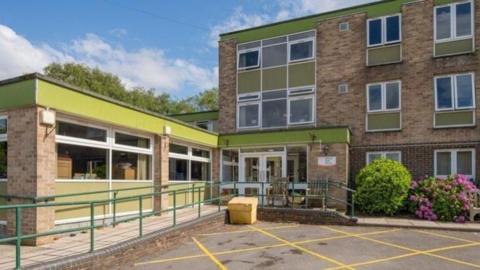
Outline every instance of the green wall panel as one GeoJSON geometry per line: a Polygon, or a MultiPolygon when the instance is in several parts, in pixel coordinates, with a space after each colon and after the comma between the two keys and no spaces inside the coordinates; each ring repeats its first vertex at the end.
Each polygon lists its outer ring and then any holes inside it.
{"type": "Polygon", "coordinates": [[[170,117],[186,122],[202,121],[211,120],[218,120],[218,111],[209,111],[205,112],[189,113],[182,114],[170,115],[170,117]]]}
{"type": "MultiPolygon", "coordinates": [[[[91,182],[87,181],[83,182],[71,181],[73,182],[56,182],[55,187],[55,195],[96,191],[108,190],[109,186],[108,182],[91,182]]],[[[59,220],[90,217],[90,205],[76,205],[74,206],[64,206],[55,208],[55,219],[59,220]]],[[[84,195],[71,197],[57,198],[56,197],[55,202],[74,202],[98,200],[105,200],[109,198],[108,193],[100,193],[98,194],[84,195]]],[[[106,205],[100,205],[95,207],[95,215],[103,215],[109,213],[109,207],[107,203],[106,205]]]]}
{"type": "Polygon", "coordinates": [[[261,90],[261,83],[260,85],[261,77],[260,73],[261,74],[260,70],[255,70],[251,71],[247,71],[239,72],[238,75],[238,93],[241,93],[256,92],[261,90]]]}
{"type": "MultiPolygon", "coordinates": [[[[5,182],[0,182],[0,195],[6,195],[7,191],[6,192],[7,183],[5,182]]],[[[5,220],[6,220],[6,211],[4,210],[0,210],[0,221],[5,220]]],[[[0,198],[0,205],[6,205],[6,200],[2,198],[0,198]]]]}
{"type": "Polygon", "coordinates": [[[188,142],[192,142],[214,147],[217,145],[218,138],[216,134],[185,124],[163,116],[137,110],[111,102],[102,98],[89,93],[70,89],[42,80],[38,80],[38,90],[37,101],[39,105],[52,108],[60,111],[81,117],[100,121],[143,131],[162,135],[164,126],[171,126],[171,136],[188,142]]]}
{"type": "Polygon", "coordinates": [[[18,107],[24,106],[35,105],[35,79],[30,79],[22,81],[15,82],[10,84],[0,85],[0,110],[18,107]]]}
{"type": "Polygon", "coordinates": [[[287,87],[287,67],[285,66],[286,67],[281,67],[268,69],[264,69],[262,72],[262,90],[267,90],[286,89],[287,87]]]}
{"type": "Polygon", "coordinates": [[[374,113],[368,114],[367,119],[367,130],[369,131],[395,129],[400,129],[401,127],[401,116],[400,112],[390,112],[388,113],[374,113]]]}
{"type": "Polygon", "coordinates": [[[473,52],[473,39],[464,39],[466,40],[461,40],[448,42],[438,43],[435,44],[435,56],[450,55],[455,54],[468,53],[473,52]]]}
{"type": "Polygon", "coordinates": [[[474,111],[461,111],[459,112],[447,112],[435,113],[435,127],[449,126],[462,125],[473,125],[474,123],[474,111]]]}
{"type": "MultiPolygon", "coordinates": [[[[116,210],[119,215],[123,212],[128,212],[139,211],[139,199],[131,200],[117,203],[116,210]]],[[[132,181],[126,181],[122,182],[112,182],[112,189],[123,189],[127,188],[148,187],[152,187],[153,183],[138,182],[132,181]]],[[[145,194],[152,193],[154,188],[147,188],[143,189],[124,191],[120,191],[117,195],[117,199],[145,194]]],[[[143,211],[153,209],[153,200],[151,196],[148,196],[142,200],[143,211]]]]}
{"type": "Polygon", "coordinates": [[[314,85],[315,83],[315,61],[310,62],[290,65],[289,64],[288,85],[290,87],[296,87],[310,85],[314,85]]]}
{"type": "Polygon", "coordinates": [[[269,131],[245,133],[225,135],[220,135],[219,140],[219,147],[236,147],[251,146],[272,145],[276,145],[300,143],[304,144],[312,142],[312,136],[315,136],[315,142],[321,142],[326,144],[337,143],[350,143],[350,132],[348,128],[344,127],[339,127],[337,128],[317,128],[297,130],[275,131],[269,131]]]}
{"type": "Polygon", "coordinates": [[[401,57],[401,46],[402,45],[399,44],[392,46],[385,46],[374,48],[369,48],[367,49],[368,57],[368,65],[371,66],[384,64],[400,62],[402,60],[401,57]]]}

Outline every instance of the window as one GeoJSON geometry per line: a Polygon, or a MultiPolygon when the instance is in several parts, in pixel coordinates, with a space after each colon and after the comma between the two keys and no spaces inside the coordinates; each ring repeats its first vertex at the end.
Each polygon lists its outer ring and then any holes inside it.
{"type": "Polygon", "coordinates": [[[285,44],[273,45],[267,47],[263,47],[262,52],[262,67],[270,67],[284,65],[287,63],[287,43],[283,43],[285,44]]]}
{"type": "Polygon", "coordinates": [[[239,128],[244,128],[259,127],[259,108],[260,104],[257,102],[253,103],[251,103],[239,104],[239,116],[238,124],[239,128]]]}
{"type": "Polygon", "coordinates": [[[453,3],[448,5],[444,5],[435,7],[435,41],[448,41],[457,39],[472,38],[473,21],[472,2],[468,1],[469,2],[465,2],[453,3]]]}
{"type": "Polygon", "coordinates": [[[239,52],[238,61],[238,69],[246,69],[259,67],[259,59],[260,51],[257,47],[257,49],[253,49],[245,51],[241,51],[239,52]]]}
{"type": "Polygon", "coordinates": [[[446,177],[450,175],[462,174],[472,179],[476,178],[475,177],[475,149],[456,149],[454,150],[436,150],[434,154],[435,166],[435,176],[440,177],[446,177]]]}
{"type": "Polygon", "coordinates": [[[377,18],[367,20],[368,45],[369,47],[397,43],[401,41],[401,15],[394,15],[392,16],[388,16],[377,18]]]}
{"type": "Polygon", "coordinates": [[[108,172],[108,149],[95,148],[86,146],[70,145],[61,143],[57,143],[57,179],[74,179],[78,180],[85,179],[101,179],[103,180],[108,179],[107,171],[108,172]]]}
{"type": "Polygon", "coordinates": [[[222,176],[221,181],[228,182],[238,182],[239,173],[238,169],[239,163],[239,155],[238,150],[222,150],[222,176]]]}
{"type": "Polygon", "coordinates": [[[151,156],[143,154],[126,152],[124,151],[117,151],[115,149],[112,153],[112,179],[119,180],[148,180],[152,179],[150,166],[151,162],[151,156]]]}
{"type": "Polygon", "coordinates": [[[400,110],[400,91],[401,85],[400,81],[392,81],[394,82],[375,83],[367,85],[367,106],[368,112],[372,112],[391,111],[400,110]]]}
{"type": "Polygon", "coordinates": [[[475,108],[474,77],[474,73],[470,73],[466,74],[460,74],[435,77],[435,105],[436,111],[470,109],[475,108]]]}
{"type": "Polygon", "coordinates": [[[1,117],[0,115],[0,179],[5,180],[3,179],[7,179],[7,154],[8,150],[7,139],[7,121],[6,117],[1,117]]]}
{"type": "Polygon", "coordinates": [[[283,127],[287,125],[287,90],[277,91],[267,92],[263,93],[262,106],[262,127],[267,128],[279,127],[283,127]]]}
{"type": "Polygon", "coordinates": [[[397,151],[383,151],[381,152],[367,152],[367,165],[373,162],[374,160],[382,158],[388,159],[396,161],[401,162],[401,152],[397,151]]]}
{"type": "Polygon", "coordinates": [[[210,151],[202,149],[171,143],[169,146],[169,176],[170,180],[179,181],[210,181],[211,179],[210,173],[211,169],[210,151]]]}
{"type": "Polygon", "coordinates": [[[313,38],[312,40],[300,41],[293,43],[289,43],[289,56],[290,54],[289,61],[291,62],[296,61],[300,61],[304,60],[311,59],[313,58],[314,44],[313,38]]]}
{"type": "Polygon", "coordinates": [[[106,142],[107,138],[107,131],[99,128],[82,125],[67,122],[57,121],[56,134],[58,135],[72,137],[81,139],[92,140],[102,142],[106,142]]]}
{"type": "Polygon", "coordinates": [[[301,124],[312,123],[314,118],[313,114],[314,112],[314,88],[303,88],[299,89],[291,89],[289,92],[289,124],[301,124]]]}
{"type": "Polygon", "coordinates": [[[304,146],[292,146],[287,148],[287,176],[290,182],[307,182],[307,148],[304,146]]]}
{"type": "Polygon", "coordinates": [[[117,144],[127,146],[143,148],[148,149],[150,148],[150,140],[147,138],[140,137],[116,132],[115,135],[115,144],[117,144]]]}

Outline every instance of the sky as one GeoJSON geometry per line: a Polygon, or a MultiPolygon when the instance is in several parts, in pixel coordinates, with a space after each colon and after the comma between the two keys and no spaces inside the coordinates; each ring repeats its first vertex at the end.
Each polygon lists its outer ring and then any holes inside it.
{"type": "Polygon", "coordinates": [[[46,65],[53,62],[73,62],[80,63],[118,75],[127,87],[141,86],[147,88],[153,88],[159,93],[170,93],[173,97],[182,98],[196,94],[205,89],[216,87],[218,83],[218,34],[288,19],[370,2],[375,0],[182,0],[171,1],[161,0],[41,0],[1,0],[0,5],[0,80],[34,72],[41,72],[46,65]]]}

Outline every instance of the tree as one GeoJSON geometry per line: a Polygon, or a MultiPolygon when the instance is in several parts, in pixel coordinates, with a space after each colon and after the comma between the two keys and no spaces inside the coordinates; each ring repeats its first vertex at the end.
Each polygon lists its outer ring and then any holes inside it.
{"type": "Polygon", "coordinates": [[[175,114],[218,109],[218,88],[209,89],[194,96],[178,100],[174,99],[167,93],[156,94],[154,89],[146,89],[142,87],[136,87],[132,89],[127,89],[118,76],[111,73],[105,72],[97,68],[91,68],[85,65],[74,63],[67,63],[63,64],[53,63],[44,68],[44,74],[52,78],[57,79],[75,86],[86,89],[141,108],[154,112],[165,114],[175,114]]]}

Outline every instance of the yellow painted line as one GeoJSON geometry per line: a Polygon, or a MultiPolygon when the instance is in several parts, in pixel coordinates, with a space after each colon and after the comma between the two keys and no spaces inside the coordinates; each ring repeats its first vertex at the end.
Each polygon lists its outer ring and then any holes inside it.
{"type": "Polygon", "coordinates": [[[221,263],[204,245],[199,242],[196,238],[192,237],[192,239],[199,248],[200,249],[215,263],[218,269],[223,270],[227,270],[228,268],[221,263]]]}
{"type": "MultiPolygon", "coordinates": [[[[388,230],[376,231],[372,232],[349,235],[342,235],[329,237],[312,239],[308,239],[300,241],[293,242],[291,243],[298,244],[303,244],[315,242],[334,240],[339,239],[350,238],[356,235],[360,235],[363,236],[381,234],[398,231],[401,229],[390,229],[388,230]]],[[[283,242],[282,244],[278,244],[256,247],[240,249],[236,249],[225,251],[211,253],[214,255],[221,255],[238,253],[247,252],[266,249],[273,248],[289,246],[283,242]]],[[[203,257],[208,256],[204,254],[200,254],[198,255],[184,256],[165,259],[155,260],[139,263],[134,264],[137,265],[141,265],[154,264],[174,261],[185,260],[203,257]]],[[[253,231],[252,229],[248,231],[253,231]]]]}
{"type": "Polygon", "coordinates": [[[473,241],[458,237],[450,236],[437,233],[428,231],[418,230],[414,230],[417,232],[430,235],[444,238],[449,239],[460,241],[462,241],[470,243],[478,243],[477,241],[473,241]]]}
{"type": "Polygon", "coordinates": [[[297,249],[301,251],[316,257],[341,266],[348,269],[354,270],[354,268],[352,267],[347,266],[347,265],[336,260],[320,254],[312,251],[308,249],[302,247],[277,236],[264,230],[257,228],[253,226],[248,226],[251,228],[265,235],[275,239],[279,241],[297,249]]]}
{"type": "MultiPolygon", "coordinates": [[[[362,236],[357,235],[353,237],[374,242],[385,245],[390,246],[409,251],[413,252],[411,256],[415,255],[420,254],[434,257],[453,262],[460,264],[471,266],[476,268],[480,268],[480,265],[478,265],[459,260],[454,259],[435,254],[433,254],[427,251],[423,251],[406,247],[404,246],[399,245],[383,241],[362,236]]],[[[339,230],[331,228],[327,226],[325,227],[329,229],[336,232],[343,233],[354,236],[353,234],[339,230]]]]}
{"type": "MultiPolygon", "coordinates": [[[[200,236],[213,236],[218,235],[233,234],[240,233],[251,232],[255,230],[249,229],[247,230],[243,230],[224,232],[210,233],[204,234],[200,234],[200,236]]],[[[299,227],[298,223],[297,225],[291,225],[279,226],[263,228],[265,230],[278,230],[283,229],[294,228],[299,227]]]]}

